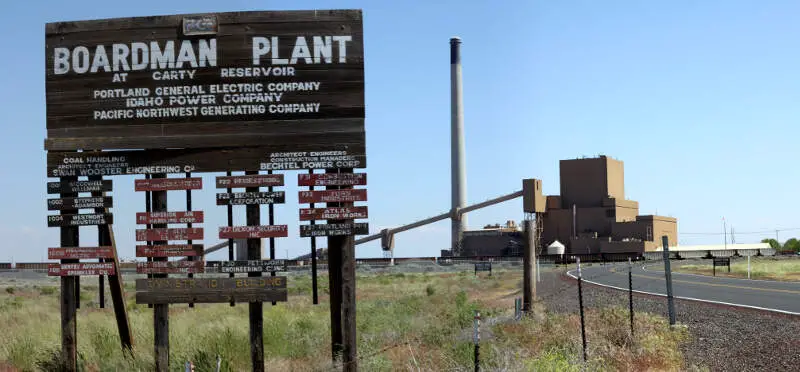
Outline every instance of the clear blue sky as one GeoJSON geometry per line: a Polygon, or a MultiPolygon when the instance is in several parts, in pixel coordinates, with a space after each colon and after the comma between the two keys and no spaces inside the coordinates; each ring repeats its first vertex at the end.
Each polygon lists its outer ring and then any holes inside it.
{"type": "MultiPolygon", "coordinates": [[[[46,248],[58,245],[58,229],[46,227],[45,176],[44,26],[45,22],[179,13],[254,10],[362,8],[364,12],[366,75],[366,114],[371,227],[373,231],[441,213],[449,208],[449,37],[457,35],[463,38],[464,91],[469,203],[519,190],[522,178],[542,178],[546,194],[558,194],[558,159],[605,154],[625,161],[626,197],[640,202],[641,214],[656,213],[678,217],[680,232],[722,232],[722,216],[737,229],[737,242],[753,242],[775,234],[745,234],[741,232],[800,227],[794,213],[800,206],[793,146],[798,134],[800,91],[800,3],[793,1],[492,1],[408,2],[386,1],[310,1],[270,2],[193,0],[189,1],[41,1],[3,2],[0,13],[4,52],[0,62],[1,81],[0,189],[5,201],[0,213],[1,261],[46,259],[46,248]]],[[[134,257],[134,214],[144,209],[144,196],[134,192],[131,176],[115,178],[115,230],[122,258],[134,257]]],[[[396,236],[396,256],[436,255],[449,245],[449,221],[396,236]]],[[[287,204],[278,207],[277,223],[287,223],[294,237],[278,241],[279,256],[307,253],[308,241],[297,237],[296,175],[288,174],[287,204]]],[[[207,211],[206,243],[215,244],[216,227],[225,224],[224,208],[214,206],[214,188],[195,193],[195,208],[207,211]]],[[[519,200],[469,215],[471,228],[523,217],[519,200]]],[[[722,243],[722,236],[681,235],[680,244],[722,243]]],[[[381,256],[378,244],[359,246],[358,256],[381,256]]],[[[96,228],[81,228],[83,246],[95,244],[96,228]]],[[[206,175],[205,183],[212,186],[213,175],[206,175]]],[[[782,240],[798,231],[785,231],[782,240]]],[[[172,203],[172,211],[184,206],[172,203]]]]}

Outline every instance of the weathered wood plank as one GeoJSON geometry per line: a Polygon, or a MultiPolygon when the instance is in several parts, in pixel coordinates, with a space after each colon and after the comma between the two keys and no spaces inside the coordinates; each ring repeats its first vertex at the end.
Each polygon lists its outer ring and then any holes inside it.
{"type": "Polygon", "coordinates": [[[137,262],[137,273],[152,274],[174,274],[197,273],[203,273],[205,268],[203,261],[151,261],[149,262],[137,262]]]}
{"type": "Polygon", "coordinates": [[[206,261],[206,269],[210,269],[215,270],[221,273],[238,273],[261,272],[282,271],[286,271],[286,262],[283,260],[241,260],[237,261],[206,261]]]}
{"type": "Polygon", "coordinates": [[[369,227],[368,223],[331,223],[333,224],[311,225],[300,225],[300,237],[341,236],[366,235],[369,233],[369,227]]]}
{"type": "Polygon", "coordinates": [[[338,207],[316,208],[303,208],[299,209],[299,217],[300,221],[327,220],[356,219],[361,219],[368,218],[368,206],[357,206],[355,207],[338,207]]]}
{"type": "Polygon", "coordinates": [[[69,259],[88,259],[111,258],[115,257],[111,246],[103,246],[99,247],[58,247],[48,248],[48,259],[54,260],[69,259]]]}
{"type": "Polygon", "coordinates": [[[219,227],[219,239],[255,239],[281,237],[288,237],[288,230],[287,225],[265,225],[261,226],[225,226],[219,227]]]}
{"type": "Polygon", "coordinates": [[[220,176],[216,178],[216,188],[236,188],[257,187],[284,186],[284,174],[269,174],[267,175],[254,175],[232,176],[220,176]]]}
{"type": "Polygon", "coordinates": [[[340,190],[330,190],[308,191],[299,191],[299,203],[315,203],[319,202],[330,203],[367,201],[367,189],[342,189],[340,190]]]}
{"type": "Polygon", "coordinates": [[[113,261],[106,263],[72,263],[50,264],[48,266],[48,276],[73,276],[96,275],[111,275],[115,274],[115,269],[113,261]]]}
{"type": "Polygon", "coordinates": [[[195,256],[203,256],[203,244],[181,244],[177,245],[136,245],[136,257],[172,257],[195,256]]]}
{"type": "Polygon", "coordinates": [[[237,302],[253,303],[270,302],[286,302],[288,299],[288,292],[284,289],[264,289],[260,290],[252,290],[233,292],[211,291],[207,292],[195,293],[153,292],[136,292],[136,302],[139,304],[164,304],[187,303],[227,303],[232,301],[237,302]]]}
{"type": "Polygon", "coordinates": [[[176,211],[172,212],[136,212],[136,224],[168,224],[199,223],[203,223],[204,219],[204,211],[176,211]]]}
{"type": "Polygon", "coordinates": [[[58,182],[47,182],[47,194],[68,193],[80,193],[85,192],[112,191],[112,180],[103,180],[97,181],[92,180],[88,181],[80,181],[58,182]]]}
{"type": "Polygon", "coordinates": [[[113,224],[113,214],[109,213],[104,213],[100,214],[70,214],[48,215],[48,227],[84,226],[113,224]]]}
{"type": "Polygon", "coordinates": [[[113,202],[112,197],[109,196],[105,197],[90,197],[68,198],[47,199],[48,206],[48,210],[77,209],[109,208],[113,207],[113,202]]]}
{"type": "Polygon", "coordinates": [[[238,291],[272,289],[287,289],[287,277],[283,276],[277,276],[273,277],[205,278],[170,278],[148,279],[136,279],[136,291],[149,291],[195,293],[211,291],[238,291]]]}
{"type": "Polygon", "coordinates": [[[276,192],[251,192],[229,193],[218,193],[216,196],[216,205],[247,205],[270,204],[280,204],[285,203],[285,191],[278,191],[276,192]]]}
{"type": "Polygon", "coordinates": [[[145,179],[135,179],[135,191],[139,192],[142,191],[162,191],[185,190],[197,190],[202,189],[202,178],[197,177],[195,178],[181,178],[145,179]]]}
{"type": "Polygon", "coordinates": [[[203,228],[154,228],[152,229],[136,229],[136,241],[161,241],[184,240],[203,240],[203,228]]]}
{"type": "Polygon", "coordinates": [[[302,174],[298,174],[298,186],[342,186],[365,185],[367,184],[367,177],[366,173],[332,173],[310,174],[302,174]]]}
{"type": "Polygon", "coordinates": [[[305,153],[337,151],[337,156],[321,156],[307,157],[318,161],[303,162],[299,161],[284,161],[286,152],[279,152],[290,148],[285,146],[267,147],[246,147],[211,149],[196,149],[94,152],[47,152],[48,177],[72,176],[113,175],[198,172],[216,172],[234,170],[266,170],[270,167],[276,169],[306,169],[310,167],[334,168],[342,153],[358,162],[360,167],[366,167],[365,146],[345,143],[320,146],[302,146],[297,148],[305,153]]]}

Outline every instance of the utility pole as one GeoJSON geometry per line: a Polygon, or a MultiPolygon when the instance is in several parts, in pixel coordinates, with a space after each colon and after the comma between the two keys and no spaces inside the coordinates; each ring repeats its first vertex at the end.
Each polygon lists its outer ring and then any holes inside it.
{"type": "Polygon", "coordinates": [[[724,241],[725,249],[727,249],[727,230],[725,218],[723,216],[723,225],[724,241]]]}

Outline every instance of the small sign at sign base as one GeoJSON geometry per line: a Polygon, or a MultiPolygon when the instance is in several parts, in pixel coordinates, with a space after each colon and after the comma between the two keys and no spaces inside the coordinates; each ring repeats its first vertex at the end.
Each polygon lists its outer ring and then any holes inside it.
{"type": "Polygon", "coordinates": [[[238,273],[261,272],[286,271],[286,262],[283,260],[242,260],[238,261],[206,261],[206,268],[223,273],[238,273]]]}
{"type": "Polygon", "coordinates": [[[303,237],[338,236],[365,235],[369,234],[369,227],[368,223],[343,223],[339,224],[307,225],[300,225],[300,236],[303,237]]]}
{"type": "Polygon", "coordinates": [[[109,262],[107,263],[86,263],[52,264],[48,264],[48,276],[72,276],[95,275],[114,275],[115,271],[114,262],[109,262]]]}

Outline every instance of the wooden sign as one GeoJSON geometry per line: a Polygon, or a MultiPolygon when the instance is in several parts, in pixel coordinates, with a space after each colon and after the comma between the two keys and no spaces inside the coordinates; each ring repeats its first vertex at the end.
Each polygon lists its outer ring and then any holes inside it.
{"type": "Polygon", "coordinates": [[[285,202],[285,191],[278,191],[274,192],[253,192],[231,193],[217,193],[217,205],[243,205],[266,204],[280,204],[285,202]]]}
{"type": "Polygon", "coordinates": [[[300,237],[306,237],[333,236],[365,235],[369,233],[368,223],[343,223],[341,224],[304,225],[300,225],[300,237]]]}
{"type": "Polygon", "coordinates": [[[365,206],[357,206],[353,207],[339,207],[317,208],[303,208],[299,210],[299,215],[300,221],[323,220],[334,220],[357,219],[361,219],[368,218],[368,208],[365,206]]]}
{"type": "MultiPolygon", "coordinates": [[[[86,176],[101,173],[106,176],[162,173],[173,174],[192,172],[225,172],[234,167],[239,170],[246,171],[289,169],[300,169],[301,165],[310,169],[319,169],[342,163],[356,164],[351,168],[366,168],[366,161],[364,139],[363,133],[354,140],[352,134],[328,133],[314,141],[313,145],[302,145],[305,148],[311,146],[318,152],[300,152],[300,154],[320,153],[324,150],[338,150],[342,147],[347,147],[348,151],[335,151],[344,155],[303,157],[304,160],[335,158],[344,160],[333,161],[279,162],[285,159],[271,156],[290,153],[273,153],[277,149],[295,151],[301,146],[298,142],[283,142],[279,137],[271,141],[253,139],[259,137],[246,137],[239,139],[240,144],[233,148],[193,148],[123,151],[114,151],[115,156],[108,156],[109,152],[69,152],[47,151],[47,177],[86,176]],[[273,159],[277,163],[266,163],[273,159]]],[[[186,137],[175,135],[171,141],[177,141],[186,137]]]]}
{"type": "Polygon", "coordinates": [[[185,240],[203,240],[203,228],[158,228],[156,229],[136,229],[136,241],[162,241],[185,240]]]}
{"type": "Polygon", "coordinates": [[[204,223],[204,211],[186,211],[184,212],[152,212],[148,213],[144,212],[140,212],[136,213],[136,224],[161,224],[194,223],[204,223]]]}
{"type": "Polygon", "coordinates": [[[490,276],[491,276],[492,272],[492,263],[490,262],[478,262],[474,264],[474,268],[475,274],[476,276],[478,271],[488,271],[490,276]]]}
{"type": "Polygon", "coordinates": [[[137,262],[137,273],[152,274],[167,274],[190,273],[203,273],[205,266],[203,261],[151,261],[149,262],[137,262]]]}
{"type": "Polygon", "coordinates": [[[361,10],[239,12],[126,18],[48,23],[45,28],[45,70],[47,140],[45,150],[190,148],[245,146],[242,139],[264,143],[279,141],[295,144],[313,144],[333,132],[348,135],[350,139],[341,143],[358,143],[365,132],[363,26],[361,10]],[[214,19],[212,28],[204,20],[187,26],[186,19],[214,19]],[[183,33],[189,27],[191,36],[183,33]]]}
{"type": "Polygon", "coordinates": [[[327,203],[350,202],[367,201],[367,189],[344,189],[342,190],[331,190],[309,191],[299,191],[299,203],[318,203],[322,202],[327,203]]]}
{"type": "Polygon", "coordinates": [[[113,224],[113,215],[110,213],[104,213],[100,214],[85,214],[63,215],[48,215],[48,227],[82,226],[99,225],[113,224]]]}
{"type": "Polygon", "coordinates": [[[202,256],[204,253],[203,244],[193,244],[191,245],[186,244],[182,245],[155,245],[151,246],[145,245],[136,245],[136,257],[172,257],[195,256],[202,256]]]}
{"type": "Polygon", "coordinates": [[[93,181],[81,181],[59,182],[48,182],[47,185],[48,194],[69,193],[96,192],[112,191],[112,180],[93,181]]]}
{"type": "Polygon", "coordinates": [[[221,273],[239,273],[262,272],[287,271],[286,266],[286,262],[283,260],[241,260],[239,261],[206,261],[206,268],[216,270],[221,273]]]}
{"type": "Polygon", "coordinates": [[[108,262],[106,263],[75,263],[53,264],[48,264],[48,276],[71,276],[94,275],[114,275],[115,273],[114,262],[108,262]]]}
{"type": "Polygon", "coordinates": [[[323,174],[298,174],[298,186],[345,186],[366,185],[367,183],[366,173],[325,173],[323,174]]]}
{"type": "Polygon", "coordinates": [[[202,178],[196,177],[198,178],[168,178],[146,179],[139,179],[135,180],[135,191],[160,191],[183,190],[197,190],[202,189],[202,178]]]}
{"type": "Polygon", "coordinates": [[[288,237],[288,229],[287,225],[265,225],[263,226],[224,226],[219,228],[219,239],[236,239],[259,238],[288,237]]]}
{"type": "Polygon", "coordinates": [[[81,197],[77,198],[71,198],[49,199],[47,200],[48,204],[48,210],[80,209],[109,208],[113,207],[112,197],[81,197]]]}
{"type": "Polygon", "coordinates": [[[269,174],[267,175],[254,175],[232,176],[220,176],[216,178],[216,188],[234,188],[257,187],[284,186],[284,174],[269,174]]]}
{"type": "Polygon", "coordinates": [[[158,304],[185,303],[219,303],[240,302],[267,302],[278,301],[285,302],[288,298],[285,276],[244,278],[234,278],[180,279],[176,278],[162,279],[136,279],[136,303],[141,304],[149,303],[158,304]]]}
{"type": "Polygon", "coordinates": [[[54,260],[67,259],[87,259],[110,258],[114,257],[112,247],[108,246],[103,246],[101,247],[68,247],[48,248],[48,259],[54,260]]]}

